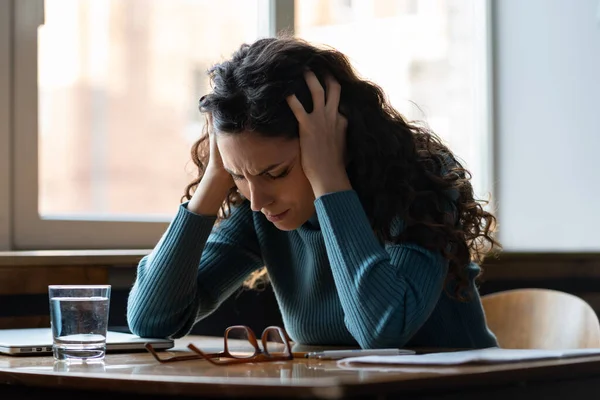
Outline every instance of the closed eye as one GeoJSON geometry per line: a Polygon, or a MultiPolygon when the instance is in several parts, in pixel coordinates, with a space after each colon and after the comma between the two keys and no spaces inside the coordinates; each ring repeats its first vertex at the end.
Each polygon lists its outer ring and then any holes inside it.
{"type": "MultiPolygon", "coordinates": [[[[260,175],[272,180],[283,178],[288,175],[292,168],[293,167],[288,167],[282,172],[276,175],[274,175],[269,172],[262,172],[260,175]]],[[[245,180],[245,176],[236,174],[230,170],[226,169],[226,170],[231,176],[234,181],[240,181],[245,180]]]]}
{"type": "Polygon", "coordinates": [[[264,175],[273,180],[275,179],[279,179],[284,177],[288,175],[290,170],[291,169],[286,169],[281,173],[277,175],[273,175],[269,173],[268,173],[264,175]]]}

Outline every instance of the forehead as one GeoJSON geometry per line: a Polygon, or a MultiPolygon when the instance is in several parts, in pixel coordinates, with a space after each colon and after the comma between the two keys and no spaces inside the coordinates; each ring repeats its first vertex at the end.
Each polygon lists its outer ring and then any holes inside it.
{"type": "Polygon", "coordinates": [[[299,143],[297,139],[292,139],[280,137],[266,137],[254,132],[245,132],[238,134],[217,133],[217,143],[224,165],[229,169],[240,171],[246,171],[259,170],[269,165],[286,162],[297,156],[299,151],[299,143]]]}

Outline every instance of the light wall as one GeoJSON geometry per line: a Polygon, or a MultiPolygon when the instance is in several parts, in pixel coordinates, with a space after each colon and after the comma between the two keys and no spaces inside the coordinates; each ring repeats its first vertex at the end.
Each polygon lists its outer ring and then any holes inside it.
{"type": "Polygon", "coordinates": [[[501,237],[505,250],[524,251],[600,251],[600,0],[495,0],[494,5],[495,49],[495,132],[497,144],[496,161],[496,188],[501,237]]]}

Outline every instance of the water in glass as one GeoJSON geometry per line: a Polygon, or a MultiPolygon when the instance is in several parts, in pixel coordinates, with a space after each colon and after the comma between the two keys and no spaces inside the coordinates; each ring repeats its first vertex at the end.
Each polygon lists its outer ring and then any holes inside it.
{"type": "Polygon", "coordinates": [[[56,360],[81,359],[103,359],[106,351],[106,340],[109,304],[109,297],[51,297],[50,306],[54,344],[53,349],[56,360]]]}

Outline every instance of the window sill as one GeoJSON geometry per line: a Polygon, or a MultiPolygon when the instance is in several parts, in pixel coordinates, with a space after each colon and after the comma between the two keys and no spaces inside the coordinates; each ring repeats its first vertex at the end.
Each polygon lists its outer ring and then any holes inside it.
{"type": "Polygon", "coordinates": [[[37,251],[0,251],[0,267],[33,266],[100,266],[123,267],[135,267],[142,257],[148,254],[152,250],[41,250],[37,251]]]}
{"type": "Polygon", "coordinates": [[[559,252],[510,252],[504,251],[495,257],[490,256],[483,261],[483,281],[512,280],[560,279],[567,278],[600,278],[600,252],[567,253],[559,252]]]}
{"type": "MultiPolygon", "coordinates": [[[[600,278],[600,252],[582,253],[556,253],[542,252],[530,253],[502,252],[496,257],[489,256],[482,265],[484,281],[572,278],[600,278]]],[[[28,251],[8,251],[0,252],[0,268],[19,267],[38,267],[75,266],[84,268],[88,266],[99,266],[121,268],[135,268],[142,257],[150,253],[151,249],[142,250],[138,249],[125,250],[111,249],[104,250],[50,250],[28,251]]]]}

